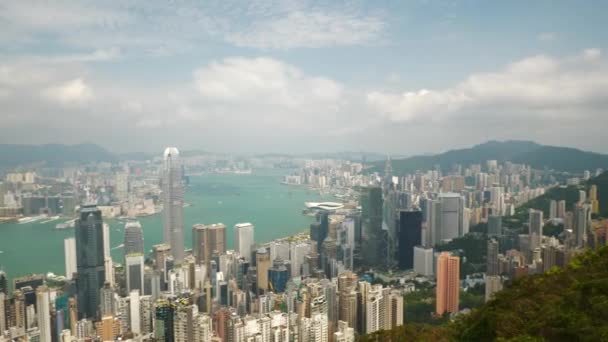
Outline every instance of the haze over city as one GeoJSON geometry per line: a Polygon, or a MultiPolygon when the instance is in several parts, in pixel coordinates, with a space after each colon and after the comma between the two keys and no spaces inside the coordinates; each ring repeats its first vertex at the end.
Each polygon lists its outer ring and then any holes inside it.
{"type": "Polygon", "coordinates": [[[61,1],[45,2],[29,1],[3,1],[0,5],[0,45],[0,104],[2,111],[0,142],[29,144],[94,142],[114,152],[154,152],[172,144],[187,149],[245,153],[279,152],[360,151],[407,155],[436,152],[477,144],[490,139],[524,139],[546,144],[576,147],[606,153],[604,129],[608,123],[604,110],[608,91],[605,50],[608,39],[605,16],[608,4],[601,2],[538,1],[534,2],[430,1],[393,2],[389,1],[178,1],[164,2],[114,1],[61,1]]]}

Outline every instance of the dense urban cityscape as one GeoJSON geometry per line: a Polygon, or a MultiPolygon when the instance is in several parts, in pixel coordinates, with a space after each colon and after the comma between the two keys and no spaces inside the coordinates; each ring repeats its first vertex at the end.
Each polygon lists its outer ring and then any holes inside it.
{"type": "Polygon", "coordinates": [[[419,342],[475,342],[608,341],[608,1],[358,0],[42,0],[0,0],[0,342],[419,342]]]}
{"type": "Polygon", "coordinates": [[[482,164],[454,164],[447,172],[438,167],[401,176],[394,175],[391,158],[373,163],[333,159],[306,159],[298,158],[222,160],[207,156],[181,157],[177,148],[169,147],[160,158],[144,162],[96,163],[66,168],[17,169],[6,174],[2,184],[2,221],[21,224],[62,220],[54,229],[73,229],[73,235],[64,239],[65,274],[10,274],[0,271],[0,328],[2,340],[53,341],[123,340],[146,341],[332,341],[336,342],[355,341],[357,337],[402,326],[406,321],[441,322],[467,314],[515,279],[565,266],[586,247],[596,248],[607,243],[608,221],[599,220],[598,186],[582,187],[583,183],[603,173],[600,169],[576,174],[531,168],[527,165],[489,160],[482,164]],[[245,222],[229,227],[219,222],[201,222],[190,227],[184,227],[184,198],[190,179],[204,173],[251,174],[255,166],[287,165],[283,179],[278,179],[286,188],[301,187],[330,194],[332,201],[302,203],[302,214],[315,217],[308,230],[271,241],[256,241],[256,229],[274,229],[245,222]],[[137,218],[162,214],[162,243],[144,250],[145,229],[137,218]],[[123,257],[116,261],[111,257],[109,219],[124,223],[123,257]],[[550,200],[547,208],[526,208],[527,204],[554,189],[576,189],[576,200],[555,198],[550,200]],[[429,305],[411,312],[421,302],[413,297],[426,294],[429,305]],[[191,234],[192,246],[185,245],[184,234],[191,234]],[[474,255],[479,247],[486,250],[483,258],[474,255]],[[513,221],[524,210],[524,222],[513,221]],[[233,234],[232,249],[228,244],[227,234],[233,234]]]}

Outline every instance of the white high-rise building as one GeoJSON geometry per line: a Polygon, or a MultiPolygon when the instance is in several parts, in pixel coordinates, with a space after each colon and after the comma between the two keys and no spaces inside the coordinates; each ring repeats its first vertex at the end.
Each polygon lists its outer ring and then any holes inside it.
{"type": "Polygon", "coordinates": [[[130,331],[137,335],[141,334],[141,324],[140,317],[141,319],[140,310],[141,310],[140,303],[140,294],[139,290],[131,290],[129,293],[129,303],[130,327],[130,331]]]}
{"type": "Polygon", "coordinates": [[[182,181],[182,172],[178,148],[172,147],[167,147],[164,152],[164,160],[162,172],[162,189],[163,211],[163,241],[171,246],[171,252],[175,262],[180,262],[184,257],[183,217],[184,191],[182,181]]]}
{"type": "Polygon", "coordinates": [[[425,276],[432,276],[434,272],[433,271],[433,264],[434,266],[433,257],[433,248],[420,246],[414,246],[414,269],[416,273],[425,276]]]}
{"type": "Polygon", "coordinates": [[[502,290],[502,284],[501,277],[498,275],[487,275],[485,281],[485,301],[487,301],[491,299],[494,293],[498,292],[498,291],[502,290]]]}
{"type": "Polygon", "coordinates": [[[64,239],[64,243],[65,273],[67,279],[72,279],[73,274],[77,272],[76,240],[72,237],[73,238],[68,238],[64,239]]]}
{"type": "Polygon", "coordinates": [[[251,261],[252,247],[254,243],[254,226],[250,223],[239,223],[234,226],[234,245],[237,252],[247,261],[251,261]]]}
{"type": "Polygon", "coordinates": [[[558,209],[557,201],[555,200],[551,200],[550,202],[549,215],[549,219],[553,219],[557,217],[557,207],[558,209]]]}
{"type": "Polygon", "coordinates": [[[124,201],[124,200],[128,199],[129,185],[129,174],[126,172],[120,172],[115,175],[115,194],[118,200],[124,201]]]}
{"type": "Polygon", "coordinates": [[[372,285],[368,292],[365,300],[366,312],[366,326],[365,333],[367,334],[372,333],[379,330],[383,328],[384,324],[384,320],[383,319],[385,306],[381,305],[384,304],[383,297],[383,292],[382,285],[378,284],[376,285],[372,285]]]}
{"type": "Polygon", "coordinates": [[[40,331],[40,342],[52,342],[51,335],[50,302],[49,291],[47,287],[43,285],[36,289],[36,306],[38,326],[40,331]]]}

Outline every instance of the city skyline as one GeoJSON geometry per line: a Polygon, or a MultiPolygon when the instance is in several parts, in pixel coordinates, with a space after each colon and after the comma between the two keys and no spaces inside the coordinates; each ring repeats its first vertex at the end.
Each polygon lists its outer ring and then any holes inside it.
{"type": "Polygon", "coordinates": [[[63,1],[52,4],[12,2],[0,5],[0,20],[5,28],[0,40],[7,48],[0,57],[0,104],[4,109],[0,143],[78,143],[90,140],[114,151],[157,151],[167,145],[227,152],[288,152],[370,150],[410,155],[416,152],[431,153],[494,139],[530,139],[544,144],[565,145],[605,153],[606,138],[602,130],[608,120],[601,110],[607,94],[605,3],[538,2],[534,4],[430,1],[401,3],[358,1],[286,2],[257,0],[244,7],[234,2],[208,2],[180,1],[168,4],[63,1]],[[586,132],[586,139],[578,139],[582,131],[586,132]]]}

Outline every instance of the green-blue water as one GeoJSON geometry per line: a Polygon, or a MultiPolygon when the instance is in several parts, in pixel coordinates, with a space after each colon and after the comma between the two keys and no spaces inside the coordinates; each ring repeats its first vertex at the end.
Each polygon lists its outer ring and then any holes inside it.
{"type": "MultiPolygon", "coordinates": [[[[257,170],[251,175],[208,175],[191,177],[191,183],[186,192],[186,201],[193,205],[184,209],[184,231],[186,248],[191,248],[191,226],[197,223],[208,224],[222,222],[227,226],[227,247],[232,248],[234,224],[241,222],[252,222],[255,226],[255,241],[263,242],[290,235],[305,230],[314,219],[301,214],[305,201],[316,201],[322,199],[318,193],[302,188],[288,187],[279,183],[283,172],[279,170],[257,170]]],[[[27,274],[53,272],[57,274],[64,274],[64,238],[74,235],[74,229],[56,230],[55,225],[63,220],[43,224],[39,222],[23,224],[12,223],[0,225],[0,268],[6,272],[9,279],[27,274]]],[[[162,215],[139,218],[144,232],[145,247],[148,252],[153,244],[162,243],[162,215]]],[[[110,238],[112,248],[123,243],[124,224],[115,220],[105,220],[110,226],[110,238]]],[[[113,260],[122,263],[122,248],[112,249],[113,260]]]]}

